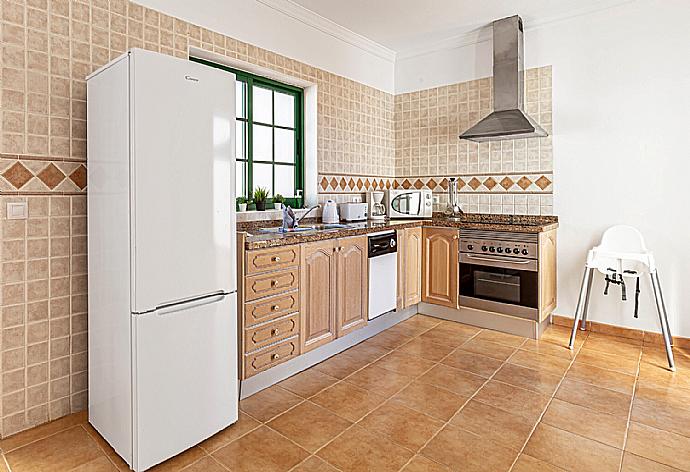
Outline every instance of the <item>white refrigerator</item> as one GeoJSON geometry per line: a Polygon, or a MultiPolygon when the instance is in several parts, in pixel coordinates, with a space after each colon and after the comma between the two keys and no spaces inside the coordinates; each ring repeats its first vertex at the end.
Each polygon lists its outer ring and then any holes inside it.
{"type": "Polygon", "coordinates": [[[90,75],[87,80],[88,108],[89,393],[89,421],[134,470],[143,471],[179,453],[237,421],[238,408],[234,159],[235,139],[235,75],[182,59],[134,49],[90,75]]]}

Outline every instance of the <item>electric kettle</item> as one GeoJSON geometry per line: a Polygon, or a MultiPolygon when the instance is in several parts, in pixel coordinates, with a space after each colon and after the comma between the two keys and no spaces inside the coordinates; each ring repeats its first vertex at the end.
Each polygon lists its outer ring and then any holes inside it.
{"type": "Polygon", "coordinates": [[[339,216],[338,212],[337,205],[334,201],[329,200],[323,205],[322,216],[322,222],[326,224],[334,224],[339,223],[339,216]]]}

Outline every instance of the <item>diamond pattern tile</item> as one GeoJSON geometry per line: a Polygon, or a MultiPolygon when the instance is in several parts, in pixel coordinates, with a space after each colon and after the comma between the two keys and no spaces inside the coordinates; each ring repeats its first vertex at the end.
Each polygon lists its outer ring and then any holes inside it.
{"type": "Polygon", "coordinates": [[[490,190],[492,190],[497,184],[496,180],[492,177],[488,177],[483,183],[485,187],[489,189],[490,190]]]}
{"type": "Polygon", "coordinates": [[[468,184],[473,190],[477,190],[481,185],[482,183],[475,177],[473,177],[468,183],[468,184]]]}
{"type": "Polygon", "coordinates": [[[5,179],[17,189],[19,189],[25,185],[34,175],[23,165],[19,161],[11,166],[2,174],[5,179]]]}
{"type": "Polygon", "coordinates": [[[532,184],[532,182],[528,177],[524,176],[519,179],[517,183],[519,187],[525,190],[532,184]]]}
{"type": "Polygon", "coordinates": [[[513,180],[509,177],[507,176],[500,181],[500,185],[506,190],[509,190],[514,184],[513,180]]]}
{"type": "Polygon", "coordinates": [[[424,187],[424,183],[419,179],[417,179],[414,184],[414,187],[418,190],[422,189],[424,187]]]}
{"type": "Polygon", "coordinates": [[[53,189],[65,179],[65,174],[53,164],[51,163],[39,172],[37,176],[48,188],[53,189]]]}
{"type": "Polygon", "coordinates": [[[545,190],[550,184],[551,186],[551,181],[545,176],[543,175],[540,177],[535,182],[536,185],[543,190],[545,190]]]}
{"type": "Polygon", "coordinates": [[[75,169],[69,176],[70,180],[82,190],[86,187],[87,182],[87,178],[86,167],[81,165],[75,169]]]}

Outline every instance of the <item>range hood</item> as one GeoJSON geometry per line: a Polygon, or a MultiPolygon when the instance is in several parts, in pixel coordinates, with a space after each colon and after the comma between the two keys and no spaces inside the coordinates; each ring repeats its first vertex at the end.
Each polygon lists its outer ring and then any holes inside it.
{"type": "Polygon", "coordinates": [[[492,22],[493,32],[493,83],[494,111],[459,136],[458,138],[479,142],[537,137],[544,137],[549,134],[535,122],[524,110],[524,77],[523,54],[524,44],[522,19],[516,15],[492,22]]]}

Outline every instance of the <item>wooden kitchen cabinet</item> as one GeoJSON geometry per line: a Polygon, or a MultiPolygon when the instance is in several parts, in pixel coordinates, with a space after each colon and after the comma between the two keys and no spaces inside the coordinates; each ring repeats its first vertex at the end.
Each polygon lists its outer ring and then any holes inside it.
{"type": "Polygon", "coordinates": [[[557,254],[556,229],[539,233],[539,321],[543,321],[552,313],[556,306],[557,296],[557,265],[556,258],[557,254]]]}
{"type": "Polygon", "coordinates": [[[449,228],[431,228],[424,227],[422,233],[423,250],[422,293],[421,300],[427,303],[457,308],[458,294],[458,250],[459,230],[449,228]]]}
{"type": "Polygon", "coordinates": [[[368,275],[367,242],[366,236],[362,236],[309,243],[305,243],[302,248],[301,277],[301,344],[302,352],[307,352],[366,325],[368,316],[368,275]]]}
{"type": "Polygon", "coordinates": [[[414,228],[408,228],[397,231],[398,249],[398,286],[397,309],[403,309],[421,302],[422,295],[422,261],[423,259],[422,228],[418,227],[414,228]]]}

